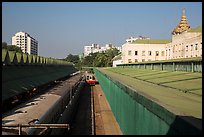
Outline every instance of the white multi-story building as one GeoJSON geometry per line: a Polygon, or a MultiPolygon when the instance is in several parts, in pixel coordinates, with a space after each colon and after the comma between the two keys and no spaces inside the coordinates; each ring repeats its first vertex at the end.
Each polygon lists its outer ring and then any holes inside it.
{"type": "Polygon", "coordinates": [[[130,38],[126,39],[126,42],[131,43],[139,39],[151,39],[148,37],[139,36],[137,37],[128,37],[130,38]]]}
{"type": "Polygon", "coordinates": [[[27,33],[25,32],[19,31],[21,32],[17,32],[13,37],[12,35],[12,45],[16,45],[16,46],[20,47],[24,54],[25,53],[31,54],[35,55],[38,55],[38,41],[36,40],[27,33]]]}
{"type": "Polygon", "coordinates": [[[99,45],[97,44],[92,44],[89,46],[84,46],[84,56],[87,56],[91,53],[95,53],[99,51],[101,49],[99,45]]]}
{"type": "Polygon", "coordinates": [[[122,59],[123,63],[130,63],[147,61],[164,60],[172,59],[185,58],[198,57],[202,57],[202,27],[200,26],[196,27],[198,28],[191,29],[189,23],[188,25],[185,13],[185,9],[184,8],[183,13],[180,22],[177,26],[173,31],[172,34],[172,39],[170,40],[164,40],[144,39],[140,39],[138,38],[135,40],[130,41],[126,40],[126,43],[122,45],[122,59]]]}
{"type": "Polygon", "coordinates": [[[90,53],[94,53],[99,52],[99,53],[104,52],[109,49],[114,48],[118,49],[120,53],[122,50],[122,48],[121,47],[117,47],[112,44],[106,44],[105,46],[101,46],[98,44],[92,44],[89,46],[84,46],[84,56],[88,56],[90,53]]]}

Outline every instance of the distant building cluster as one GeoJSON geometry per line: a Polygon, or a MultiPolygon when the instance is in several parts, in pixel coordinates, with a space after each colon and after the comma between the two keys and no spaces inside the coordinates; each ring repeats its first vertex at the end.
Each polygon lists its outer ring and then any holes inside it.
{"type": "Polygon", "coordinates": [[[118,49],[121,53],[122,49],[121,47],[117,47],[112,44],[106,44],[105,46],[101,46],[98,44],[90,44],[92,45],[84,46],[84,56],[88,56],[90,53],[94,53],[99,52],[100,53],[104,52],[109,49],[114,48],[118,49]]]}
{"type": "Polygon", "coordinates": [[[12,45],[16,45],[16,46],[20,47],[23,53],[28,53],[29,55],[31,55],[29,54],[38,55],[38,41],[36,40],[27,33],[25,32],[19,31],[21,32],[17,32],[12,38],[12,45]]]}
{"type": "Polygon", "coordinates": [[[139,39],[151,39],[149,37],[139,36],[137,37],[131,37],[127,39],[126,38],[126,42],[131,43],[139,39]]]}
{"type": "Polygon", "coordinates": [[[126,40],[126,43],[122,45],[122,52],[121,59],[123,64],[130,63],[160,60],[165,60],[182,58],[201,57],[202,57],[202,26],[199,26],[193,29],[191,29],[189,23],[188,25],[185,13],[185,9],[183,9],[183,13],[180,22],[172,32],[172,40],[164,40],[152,39],[144,37],[142,37],[136,38],[132,37],[126,40]]]}

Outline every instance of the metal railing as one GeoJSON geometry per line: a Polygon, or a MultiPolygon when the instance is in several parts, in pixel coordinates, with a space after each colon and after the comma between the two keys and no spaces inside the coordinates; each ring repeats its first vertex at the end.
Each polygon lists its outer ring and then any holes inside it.
{"type": "Polygon", "coordinates": [[[18,132],[19,130],[18,135],[21,135],[22,131],[22,128],[26,127],[33,128],[44,128],[44,130],[43,130],[38,134],[40,135],[46,131],[47,129],[52,128],[68,128],[66,129],[70,130],[70,128],[69,124],[11,124],[7,125],[2,125],[2,127],[18,127],[18,132]]]}

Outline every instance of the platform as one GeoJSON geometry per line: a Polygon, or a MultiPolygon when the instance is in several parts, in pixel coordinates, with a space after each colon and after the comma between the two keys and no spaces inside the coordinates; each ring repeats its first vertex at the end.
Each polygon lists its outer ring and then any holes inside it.
{"type": "Polygon", "coordinates": [[[95,85],[97,86],[93,86],[94,102],[95,120],[95,134],[98,135],[122,135],[122,133],[118,124],[112,111],[111,110],[110,106],[102,90],[100,85],[95,85]]]}

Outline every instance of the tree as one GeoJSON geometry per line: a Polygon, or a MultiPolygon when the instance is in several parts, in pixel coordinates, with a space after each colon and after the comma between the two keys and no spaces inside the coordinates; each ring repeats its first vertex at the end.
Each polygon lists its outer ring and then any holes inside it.
{"type": "Polygon", "coordinates": [[[74,55],[70,54],[65,58],[66,61],[71,62],[75,64],[79,63],[80,60],[78,55],[74,55]]]}
{"type": "Polygon", "coordinates": [[[6,42],[2,42],[2,47],[3,49],[7,49],[7,43],[6,42]]]}
{"type": "Polygon", "coordinates": [[[83,58],[85,59],[82,60],[82,65],[85,66],[90,66],[91,67],[95,65],[93,64],[94,60],[96,57],[98,53],[91,53],[87,56],[83,58]]]}
{"type": "Polygon", "coordinates": [[[93,66],[98,67],[103,67],[107,66],[107,63],[108,59],[107,54],[103,53],[98,53],[96,57],[93,62],[93,66]]]}
{"type": "Polygon", "coordinates": [[[8,48],[9,46],[8,50],[11,51],[15,51],[21,53],[23,53],[20,47],[13,45],[9,45],[8,48]]]}
{"type": "Polygon", "coordinates": [[[13,45],[7,45],[7,43],[6,42],[2,42],[2,49],[5,49],[9,51],[15,51],[21,53],[23,53],[20,47],[13,45]]]}

